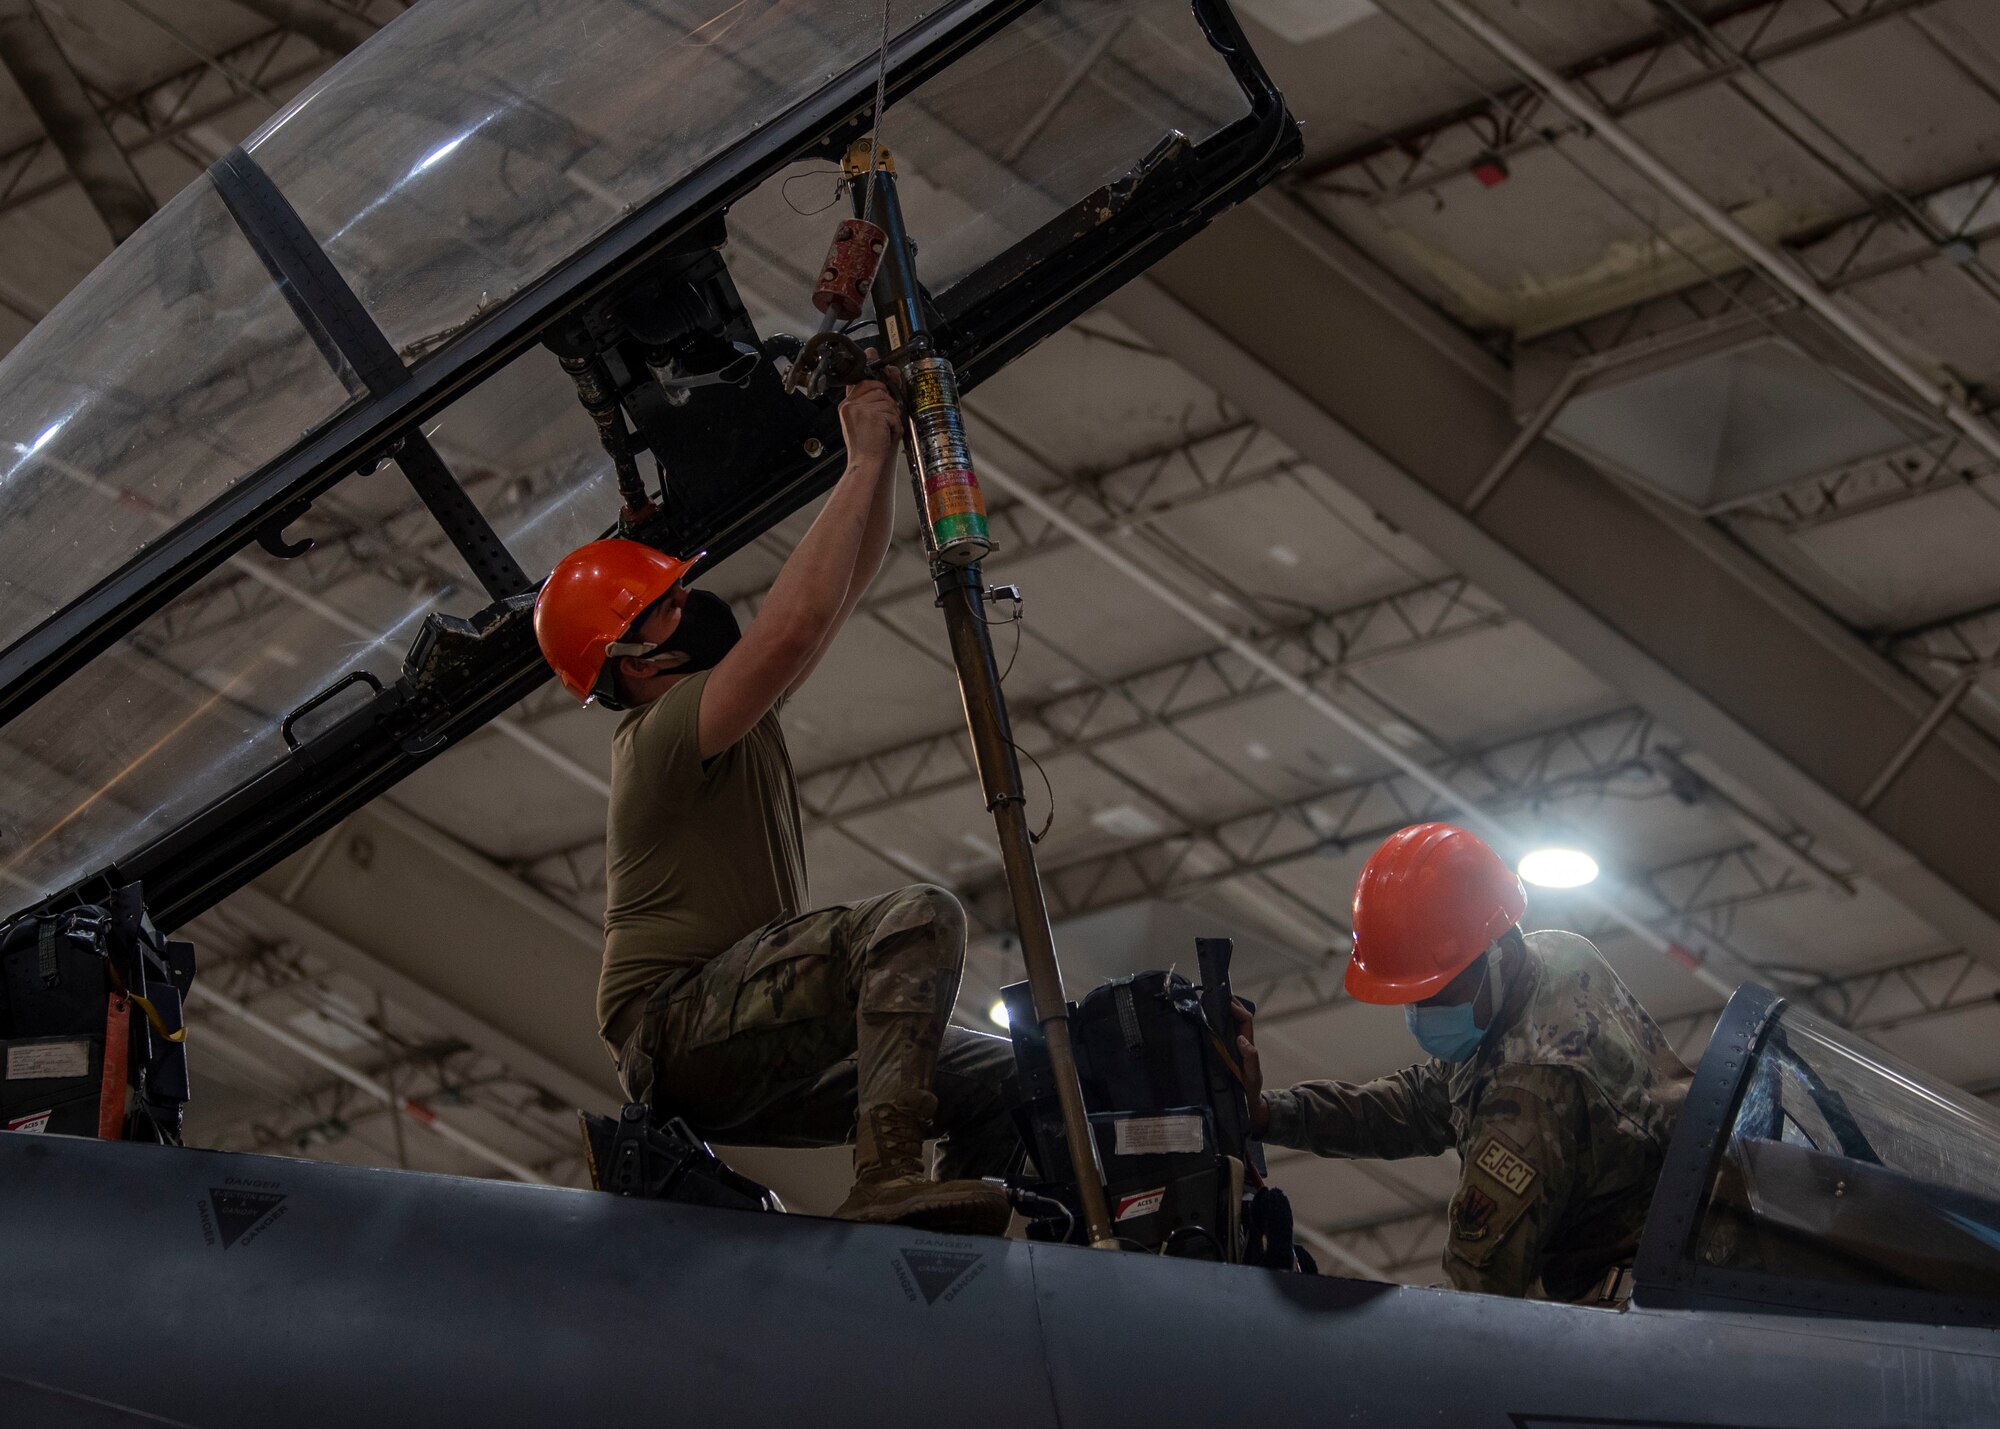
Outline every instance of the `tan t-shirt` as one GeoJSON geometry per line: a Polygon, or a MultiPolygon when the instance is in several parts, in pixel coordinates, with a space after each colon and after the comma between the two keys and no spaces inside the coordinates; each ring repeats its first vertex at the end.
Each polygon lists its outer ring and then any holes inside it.
{"type": "Polygon", "coordinates": [[[738,742],[703,765],[699,749],[697,711],[709,672],[700,672],[644,707],[626,713],[615,732],[606,847],[606,951],[596,1003],[601,1032],[608,1030],[621,1011],[675,966],[704,963],[769,921],[807,911],[807,892],[796,781],[775,707],[738,742]]]}

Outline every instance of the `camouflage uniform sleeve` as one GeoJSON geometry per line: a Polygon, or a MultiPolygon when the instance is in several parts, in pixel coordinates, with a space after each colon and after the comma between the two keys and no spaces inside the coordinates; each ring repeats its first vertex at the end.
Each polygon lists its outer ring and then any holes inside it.
{"type": "Polygon", "coordinates": [[[1326,1080],[1302,1083],[1287,1090],[1264,1093],[1271,1119],[1264,1140],[1272,1144],[1310,1151],[1318,1156],[1390,1159],[1443,1153],[1454,1145],[1444,1068],[1434,1060],[1361,1085],[1326,1080]]]}
{"type": "Polygon", "coordinates": [[[1448,1210],[1449,1230],[1443,1265],[1453,1287],[1524,1298],[1537,1286],[1549,1238],[1583,1172],[1579,1161],[1585,1150],[1586,1102],[1575,1071],[1558,1067],[1503,1067],[1485,1089],[1468,1125],[1459,1186],[1448,1210]]]}

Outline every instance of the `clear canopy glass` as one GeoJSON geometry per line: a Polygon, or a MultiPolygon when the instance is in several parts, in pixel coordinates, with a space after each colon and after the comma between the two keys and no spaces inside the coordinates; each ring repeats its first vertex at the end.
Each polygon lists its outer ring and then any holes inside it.
{"type": "MultiPolygon", "coordinates": [[[[878,0],[425,0],[287,108],[245,146],[275,182],[406,361],[420,357],[611,228],[619,219],[878,51],[884,16],[878,0]]],[[[948,5],[945,0],[894,0],[890,21],[898,34],[948,5]]]]}
{"type": "Polygon", "coordinates": [[[208,182],[192,184],[115,251],[0,362],[0,645],[8,644],[122,564],[135,552],[338,411],[354,391],[327,365],[208,182]]]}
{"type": "Polygon", "coordinates": [[[1694,1252],[1701,1264],[1847,1286],[1858,1285],[2000,1299],[2000,1113],[1806,1012],[1787,1005],[1767,1036],[1748,1081],[1700,1227],[1694,1252]]]}
{"type": "MultiPolygon", "coordinates": [[[[448,361],[451,342],[632,213],[876,53],[884,17],[879,0],[425,0],[328,73],[246,143],[407,364],[448,361]]],[[[205,179],[168,204],[0,363],[0,645],[11,642],[357,399],[360,382],[315,345],[205,179]]],[[[278,725],[287,711],[355,669],[389,682],[424,612],[470,613],[486,600],[392,466],[336,486],[291,533],[320,539],[313,555],[281,562],[252,544],[0,733],[0,877],[19,904],[118,859],[286,755],[278,725]]],[[[950,310],[950,287],[1178,134],[1197,143],[1248,111],[1245,96],[1182,0],[1045,0],[891,108],[884,120],[925,282],[950,310]]],[[[553,358],[537,348],[424,425],[531,578],[611,523],[619,504],[595,434],[553,358]]],[[[757,321],[810,330],[809,282],[834,227],[835,175],[818,160],[799,164],[735,205],[726,256],[757,321]]],[[[891,32],[898,33],[965,0],[892,0],[891,32]]]]}

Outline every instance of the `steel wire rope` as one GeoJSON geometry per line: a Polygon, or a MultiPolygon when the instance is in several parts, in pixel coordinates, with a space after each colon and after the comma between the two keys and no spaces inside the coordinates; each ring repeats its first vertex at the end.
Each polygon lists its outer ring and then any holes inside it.
{"type": "Polygon", "coordinates": [[[886,93],[892,0],[883,0],[877,80],[869,152],[869,168],[861,215],[863,223],[872,223],[876,182],[882,154],[881,141],[886,93]]]}

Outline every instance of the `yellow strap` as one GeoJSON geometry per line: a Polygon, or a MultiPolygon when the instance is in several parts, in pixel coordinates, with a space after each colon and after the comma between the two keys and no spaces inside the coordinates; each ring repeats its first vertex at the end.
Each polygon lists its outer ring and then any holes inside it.
{"type": "Polygon", "coordinates": [[[1233,1078],[1247,1093],[1248,1084],[1236,1060],[1218,1033],[1210,1029],[1208,1034],[1211,1045],[1233,1078]]]}
{"type": "Polygon", "coordinates": [[[144,1011],[151,1026],[160,1036],[169,1042],[177,1044],[184,1043],[186,1038],[186,1027],[170,1031],[166,1027],[161,1016],[151,1001],[143,996],[127,992],[127,997],[144,1011]]]}
{"type": "Polygon", "coordinates": [[[149,1023],[156,1033],[169,1042],[177,1044],[185,1043],[186,1027],[169,1032],[160,1013],[149,999],[128,990],[115,966],[107,963],[107,969],[117,990],[143,1010],[149,1023]]]}

